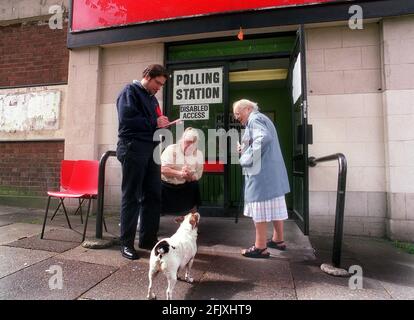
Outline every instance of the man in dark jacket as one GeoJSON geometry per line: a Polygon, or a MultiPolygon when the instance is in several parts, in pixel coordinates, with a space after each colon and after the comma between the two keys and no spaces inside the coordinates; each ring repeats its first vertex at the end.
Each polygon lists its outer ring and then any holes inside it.
{"type": "Polygon", "coordinates": [[[165,83],[169,75],[163,66],[155,64],[147,67],[143,72],[143,77],[141,81],[135,81],[124,88],[119,95],[117,102],[118,119],[119,123],[118,134],[117,157],[122,165],[122,194],[120,219],[121,223],[120,237],[121,245],[121,252],[124,257],[132,260],[140,258],[134,248],[134,243],[138,220],[140,215],[139,247],[150,251],[157,241],[157,234],[159,226],[161,207],[161,176],[160,165],[155,162],[153,158],[154,150],[160,141],[154,141],[153,137],[157,128],[162,127],[168,124],[168,118],[162,115],[155,95],[165,83]]]}

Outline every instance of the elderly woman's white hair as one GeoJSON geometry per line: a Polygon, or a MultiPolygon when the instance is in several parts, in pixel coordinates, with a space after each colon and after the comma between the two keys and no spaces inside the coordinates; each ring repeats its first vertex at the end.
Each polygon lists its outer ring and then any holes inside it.
{"type": "Polygon", "coordinates": [[[185,141],[190,141],[190,140],[197,144],[199,137],[197,130],[191,127],[187,127],[189,128],[186,128],[181,138],[182,141],[187,140],[185,141]]]}
{"type": "Polygon", "coordinates": [[[233,103],[233,109],[237,107],[242,110],[248,107],[253,107],[251,108],[255,111],[258,111],[259,109],[258,104],[255,102],[251,101],[247,99],[242,99],[233,103]]]}

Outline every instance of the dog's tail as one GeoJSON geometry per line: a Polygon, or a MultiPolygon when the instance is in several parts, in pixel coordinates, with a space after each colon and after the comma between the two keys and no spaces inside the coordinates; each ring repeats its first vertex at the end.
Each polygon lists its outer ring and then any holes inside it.
{"type": "Polygon", "coordinates": [[[167,254],[169,252],[170,248],[170,247],[174,249],[174,247],[169,244],[166,240],[162,240],[164,241],[159,242],[154,249],[155,255],[159,258],[161,259],[163,255],[167,254]]]}

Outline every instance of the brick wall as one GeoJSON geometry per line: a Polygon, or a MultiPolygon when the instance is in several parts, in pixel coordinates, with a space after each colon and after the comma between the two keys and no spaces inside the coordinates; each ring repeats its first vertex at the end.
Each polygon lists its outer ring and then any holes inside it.
{"type": "Polygon", "coordinates": [[[45,196],[48,189],[58,189],[59,185],[60,167],[60,162],[64,157],[64,142],[60,141],[46,142],[0,142],[0,195],[38,196],[45,196]]]}
{"type": "Polygon", "coordinates": [[[67,83],[69,51],[66,47],[67,31],[67,23],[65,23],[62,30],[57,29],[51,30],[48,24],[37,25],[38,22],[24,25],[19,24],[2,27],[0,29],[0,86],[19,86],[28,85],[33,86],[41,84],[63,83],[67,83]]]}

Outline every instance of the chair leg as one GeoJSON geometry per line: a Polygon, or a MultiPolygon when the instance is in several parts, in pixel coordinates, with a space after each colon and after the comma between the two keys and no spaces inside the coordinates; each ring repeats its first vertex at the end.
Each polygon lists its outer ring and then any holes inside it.
{"type": "Polygon", "coordinates": [[[81,221],[82,225],[83,223],[83,216],[82,205],[85,199],[82,199],[78,198],[79,202],[79,205],[77,209],[74,214],[75,216],[79,210],[80,213],[81,221]]]}
{"type": "Polygon", "coordinates": [[[67,222],[70,229],[72,229],[67,213],[65,206],[62,200],[62,206],[64,210],[64,213],[66,217],[67,222]]]}
{"type": "Polygon", "coordinates": [[[81,222],[83,225],[83,216],[82,205],[84,201],[84,199],[82,199],[82,202],[79,198],[79,208],[80,212],[81,222]]]}
{"type": "Polygon", "coordinates": [[[58,211],[61,206],[61,204],[63,200],[63,198],[59,198],[60,200],[59,204],[52,216],[51,218],[51,222],[53,220],[58,211]]]}
{"type": "Polygon", "coordinates": [[[51,198],[49,195],[46,209],[43,223],[42,230],[40,238],[43,239],[45,227],[48,213],[48,211],[50,203],[51,198]]]}
{"type": "Polygon", "coordinates": [[[84,242],[86,234],[88,219],[90,211],[91,203],[92,199],[89,199],[89,201],[87,213],[85,222],[83,235],[82,240],[82,242],[84,242]]]}

